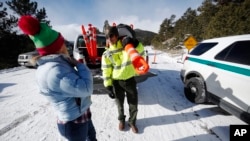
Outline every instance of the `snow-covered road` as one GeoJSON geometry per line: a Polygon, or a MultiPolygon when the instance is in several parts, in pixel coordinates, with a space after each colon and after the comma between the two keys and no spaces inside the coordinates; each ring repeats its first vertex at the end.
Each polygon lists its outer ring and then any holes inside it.
{"type": "MultiPolygon", "coordinates": [[[[151,71],[158,75],[150,78],[148,80],[138,84],[139,100],[139,107],[137,125],[139,129],[139,134],[134,134],[127,126],[124,132],[118,131],[117,109],[114,100],[110,99],[106,94],[93,94],[92,99],[93,103],[91,107],[93,118],[93,122],[96,128],[98,140],[103,141],[168,141],[172,140],[179,141],[191,141],[195,140],[210,141],[229,141],[229,125],[236,124],[246,124],[233,116],[228,114],[216,106],[212,105],[195,105],[186,100],[183,91],[183,85],[179,76],[181,65],[177,63],[176,58],[172,58],[166,53],[157,51],[155,64],[150,63],[154,60],[155,51],[150,47],[146,47],[149,52],[149,56],[151,71]]],[[[51,106],[41,94],[40,96],[34,77],[35,73],[35,69],[29,69],[22,67],[0,71],[0,107],[1,111],[0,118],[0,141],[55,141],[60,139],[57,131],[55,115],[51,106]]],[[[125,111],[128,119],[128,105],[125,103],[125,111]]]]}

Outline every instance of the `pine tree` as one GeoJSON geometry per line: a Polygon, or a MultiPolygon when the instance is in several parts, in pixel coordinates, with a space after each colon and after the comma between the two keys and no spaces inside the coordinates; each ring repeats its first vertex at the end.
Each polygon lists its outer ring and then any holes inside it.
{"type": "Polygon", "coordinates": [[[11,34],[17,32],[12,29],[16,26],[17,18],[13,17],[15,16],[9,15],[8,16],[7,9],[8,8],[3,7],[3,2],[0,2],[0,38],[4,37],[3,36],[11,34]]]}
{"type": "Polygon", "coordinates": [[[18,18],[23,15],[30,15],[37,18],[39,21],[47,23],[49,25],[50,21],[46,20],[47,17],[45,8],[39,9],[37,9],[37,2],[32,2],[29,0],[13,0],[9,1],[5,1],[5,4],[7,4],[8,8],[14,12],[15,16],[13,15],[8,15],[7,10],[7,8],[3,7],[4,2],[0,2],[0,69],[10,67],[17,66],[17,58],[20,53],[31,51],[35,49],[34,44],[30,39],[28,36],[21,34],[23,35],[16,35],[17,30],[16,32],[17,26],[18,18]]]}
{"type": "Polygon", "coordinates": [[[30,15],[36,17],[39,21],[47,23],[49,26],[50,22],[51,21],[46,20],[47,17],[45,8],[39,9],[38,10],[38,6],[37,2],[33,2],[29,0],[13,0],[9,1],[6,1],[6,3],[9,7],[12,10],[17,14],[20,16],[25,15],[30,15]]]}

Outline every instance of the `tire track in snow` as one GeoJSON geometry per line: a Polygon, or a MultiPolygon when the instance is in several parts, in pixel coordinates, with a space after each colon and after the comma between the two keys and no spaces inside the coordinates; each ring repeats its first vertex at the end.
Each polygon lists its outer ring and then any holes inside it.
{"type": "Polygon", "coordinates": [[[39,111],[34,111],[34,112],[26,114],[16,119],[6,126],[1,129],[0,130],[0,136],[1,136],[11,130],[27,120],[31,117],[39,113],[37,112],[39,111]]]}
{"type": "Polygon", "coordinates": [[[14,120],[13,122],[1,129],[0,130],[0,136],[1,136],[12,129],[16,127],[20,124],[28,119],[31,115],[30,114],[26,114],[14,120]]]}

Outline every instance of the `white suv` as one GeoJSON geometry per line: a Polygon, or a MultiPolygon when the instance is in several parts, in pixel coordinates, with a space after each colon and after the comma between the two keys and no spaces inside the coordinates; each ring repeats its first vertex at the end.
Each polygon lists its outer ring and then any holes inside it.
{"type": "Polygon", "coordinates": [[[182,70],[181,71],[181,77],[185,86],[184,91],[186,98],[192,102],[197,103],[204,103],[211,102],[216,104],[223,109],[233,115],[234,115],[249,124],[250,122],[250,34],[245,35],[241,35],[224,37],[205,40],[198,44],[185,58],[182,70]]]}

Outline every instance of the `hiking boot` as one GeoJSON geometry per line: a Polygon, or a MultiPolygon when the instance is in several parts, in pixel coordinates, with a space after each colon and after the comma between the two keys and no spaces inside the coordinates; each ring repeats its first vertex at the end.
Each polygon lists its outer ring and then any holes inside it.
{"type": "Polygon", "coordinates": [[[137,129],[136,125],[130,125],[129,123],[129,126],[132,130],[134,133],[138,133],[138,127],[137,129]]]}
{"type": "Polygon", "coordinates": [[[119,126],[119,130],[122,131],[125,129],[125,122],[120,121],[119,126]]]}

